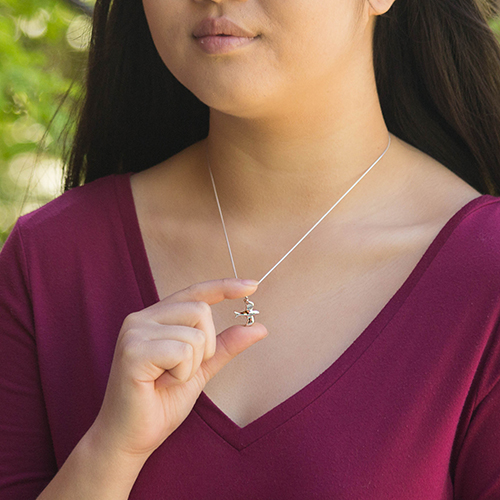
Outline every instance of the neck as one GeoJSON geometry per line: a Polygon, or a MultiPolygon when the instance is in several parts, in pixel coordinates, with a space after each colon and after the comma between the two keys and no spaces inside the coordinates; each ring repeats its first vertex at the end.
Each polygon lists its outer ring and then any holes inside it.
{"type": "MultiPolygon", "coordinates": [[[[346,85],[335,92],[325,92],[293,107],[281,105],[281,115],[278,111],[262,113],[257,110],[252,117],[235,116],[211,109],[209,133],[207,138],[199,143],[195,177],[199,189],[211,199],[217,212],[207,161],[207,153],[225,220],[244,225],[257,224],[272,227],[286,220],[301,223],[314,222],[334,204],[383,153],[388,143],[388,132],[383,117],[374,82],[363,93],[346,85]]],[[[345,210],[349,213],[365,202],[385,197],[388,190],[397,190],[400,169],[389,167],[397,164],[397,139],[393,135],[391,146],[385,155],[334,210],[339,215],[345,210]]]]}
{"type": "Polygon", "coordinates": [[[308,143],[297,140],[285,141],[276,137],[250,141],[251,134],[244,134],[245,140],[233,140],[224,134],[208,137],[200,151],[206,172],[202,177],[208,189],[213,190],[208,168],[209,161],[223,213],[240,222],[248,222],[248,217],[266,220],[272,224],[284,216],[298,219],[311,220],[311,216],[320,215],[341,197],[386,150],[384,155],[347,195],[358,200],[366,199],[371,191],[379,190],[384,179],[374,173],[376,169],[383,170],[384,159],[389,155],[390,149],[386,151],[389,136],[386,128],[382,126],[368,138],[368,133],[351,135],[344,129],[322,141],[319,137],[308,143]],[[357,141],[352,138],[361,136],[366,139],[357,141]]]}

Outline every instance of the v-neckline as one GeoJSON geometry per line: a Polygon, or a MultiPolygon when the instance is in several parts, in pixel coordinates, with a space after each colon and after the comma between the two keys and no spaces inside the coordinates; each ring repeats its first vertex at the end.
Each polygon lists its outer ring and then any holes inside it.
{"type": "MultiPolygon", "coordinates": [[[[215,432],[230,445],[240,451],[279,427],[310,405],[341,378],[363,354],[380,334],[398,311],[455,228],[463,219],[486,201],[497,198],[487,194],[478,196],[464,205],[447,221],[427,248],[422,256],[406,279],[372,321],[346,350],[328,367],[307,385],[267,412],[243,427],[239,426],[229,417],[202,391],[193,408],[197,415],[215,432]]],[[[133,172],[122,174],[114,174],[116,194],[132,267],[134,271],[144,307],[148,307],[160,300],[150,265],[140,227],[131,185],[130,178],[133,172]]]]}

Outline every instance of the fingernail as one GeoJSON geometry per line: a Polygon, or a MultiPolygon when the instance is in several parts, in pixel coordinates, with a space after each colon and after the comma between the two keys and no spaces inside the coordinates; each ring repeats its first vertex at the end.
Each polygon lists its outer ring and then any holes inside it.
{"type": "Polygon", "coordinates": [[[241,279],[240,281],[243,285],[248,286],[256,286],[260,283],[258,281],[250,279],[241,279]]]}

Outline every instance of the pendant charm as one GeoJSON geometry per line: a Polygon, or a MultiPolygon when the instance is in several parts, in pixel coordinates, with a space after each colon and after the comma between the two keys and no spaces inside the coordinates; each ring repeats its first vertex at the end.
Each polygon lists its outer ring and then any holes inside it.
{"type": "Polygon", "coordinates": [[[242,316],[246,317],[247,323],[243,326],[249,326],[253,325],[255,320],[254,316],[260,313],[256,310],[253,310],[254,304],[253,302],[249,300],[248,296],[245,296],[244,300],[246,305],[246,309],[244,311],[240,312],[234,311],[235,315],[236,318],[242,316]]]}

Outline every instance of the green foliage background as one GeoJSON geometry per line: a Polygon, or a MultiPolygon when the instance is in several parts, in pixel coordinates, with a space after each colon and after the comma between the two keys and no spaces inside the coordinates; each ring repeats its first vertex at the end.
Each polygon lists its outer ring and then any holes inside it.
{"type": "MultiPolygon", "coordinates": [[[[90,17],[70,1],[58,0],[0,0],[0,247],[5,240],[18,216],[31,211],[62,193],[62,180],[61,145],[57,140],[68,121],[70,109],[80,92],[86,56],[86,47],[90,31],[90,17]],[[51,120],[60,105],[60,109],[50,127],[49,133],[41,140],[51,120]],[[68,96],[63,105],[63,97],[69,88],[68,96]]],[[[90,12],[93,1],[82,2],[90,12]]],[[[67,133],[73,134],[71,123],[67,133]]]]}
{"type": "MultiPolygon", "coordinates": [[[[0,0],[0,248],[18,217],[35,209],[62,193],[63,165],[61,159],[62,145],[57,140],[65,129],[70,138],[75,125],[68,121],[71,108],[81,92],[84,66],[86,61],[86,47],[90,34],[90,14],[94,0],[0,0]],[[59,107],[59,111],[51,124],[51,119],[59,107]],[[63,102],[63,98],[69,88],[68,98],[63,102]],[[43,136],[50,124],[49,132],[43,136]]],[[[490,21],[493,28],[500,35],[500,20],[496,18],[490,21]]]]}

